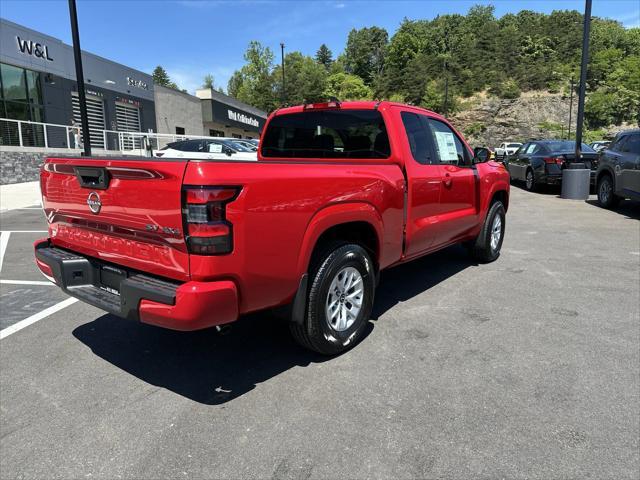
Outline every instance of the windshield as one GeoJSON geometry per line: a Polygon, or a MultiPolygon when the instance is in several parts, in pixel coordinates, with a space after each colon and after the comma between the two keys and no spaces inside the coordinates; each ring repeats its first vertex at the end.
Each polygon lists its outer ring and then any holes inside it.
{"type": "Polygon", "coordinates": [[[389,140],[382,115],[376,110],[317,110],[275,116],[270,122],[261,144],[261,149],[263,157],[334,158],[357,158],[361,159],[388,158],[390,154],[389,140]]]}
{"type": "Polygon", "coordinates": [[[517,143],[511,143],[507,145],[507,148],[517,148],[521,146],[523,144],[517,143]]]}
{"type": "MultiPolygon", "coordinates": [[[[568,140],[559,140],[555,141],[544,142],[551,152],[573,152],[575,149],[575,142],[568,140]]],[[[581,151],[588,153],[596,153],[588,144],[582,143],[581,151]]]]}

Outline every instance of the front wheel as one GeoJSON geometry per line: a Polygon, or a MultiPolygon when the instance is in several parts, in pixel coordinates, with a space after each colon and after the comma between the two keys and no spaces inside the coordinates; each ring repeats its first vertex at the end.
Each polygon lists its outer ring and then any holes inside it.
{"type": "Polygon", "coordinates": [[[375,288],[375,272],[373,264],[367,252],[361,246],[354,244],[336,244],[326,250],[318,259],[310,274],[311,283],[308,295],[307,310],[302,324],[290,322],[290,329],[296,341],[304,347],[322,354],[333,355],[340,353],[354,346],[361,337],[371,314],[375,288]]]}
{"type": "Polygon", "coordinates": [[[620,198],[615,195],[613,181],[610,175],[604,173],[598,181],[597,188],[597,193],[598,203],[601,207],[609,209],[614,207],[620,202],[620,198]]]}
{"type": "Polygon", "coordinates": [[[499,257],[504,237],[506,222],[506,213],[503,205],[500,201],[496,201],[491,205],[480,233],[472,245],[470,249],[472,256],[478,261],[482,263],[488,263],[494,261],[499,257]]]}

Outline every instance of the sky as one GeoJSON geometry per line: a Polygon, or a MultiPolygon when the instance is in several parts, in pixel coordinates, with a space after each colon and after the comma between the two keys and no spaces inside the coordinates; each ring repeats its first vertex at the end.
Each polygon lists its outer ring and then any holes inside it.
{"type": "MultiPolygon", "coordinates": [[[[283,1],[261,0],[164,0],[77,0],[81,47],[85,50],[148,73],[157,65],[162,65],[177,84],[191,92],[200,87],[205,74],[213,74],[216,86],[225,87],[232,73],[244,64],[243,55],[249,42],[254,39],[273,49],[279,62],[280,43],[285,42],[285,52],[298,51],[313,56],[320,45],[325,42],[336,56],[343,50],[350,29],[374,26],[385,27],[391,37],[403,19],[431,19],[439,14],[464,13],[474,4],[493,4],[497,17],[525,9],[548,13],[560,9],[584,10],[584,0],[471,0],[416,0],[412,1],[398,0],[287,0],[283,1]]],[[[67,0],[0,0],[0,17],[71,43],[67,0]]],[[[640,0],[593,0],[593,15],[617,20],[627,27],[640,27],[640,0]]]]}

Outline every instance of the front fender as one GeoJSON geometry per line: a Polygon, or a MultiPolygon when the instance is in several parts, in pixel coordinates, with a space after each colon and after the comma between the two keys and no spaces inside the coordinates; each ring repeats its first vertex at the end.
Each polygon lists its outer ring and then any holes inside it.
{"type": "Polygon", "coordinates": [[[383,243],[383,222],[380,214],[371,204],[363,202],[347,202],[328,206],[316,212],[309,222],[307,226],[300,250],[297,267],[298,275],[301,276],[307,272],[312,253],[321,235],[329,229],[335,226],[346,223],[355,222],[365,222],[371,225],[376,232],[379,249],[382,249],[383,243]]]}
{"type": "MultiPolygon", "coordinates": [[[[497,192],[502,191],[506,192],[508,201],[510,193],[510,176],[508,170],[502,164],[496,163],[491,164],[488,162],[478,165],[478,169],[480,173],[480,206],[481,218],[486,217],[491,200],[497,192]]],[[[508,203],[505,207],[507,209],[508,203]]]]}

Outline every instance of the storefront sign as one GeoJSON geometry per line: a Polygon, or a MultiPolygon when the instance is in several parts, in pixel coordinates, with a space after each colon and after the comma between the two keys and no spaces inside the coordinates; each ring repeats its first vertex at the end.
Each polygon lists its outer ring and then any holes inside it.
{"type": "Polygon", "coordinates": [[[128,85],[146,90],[148,90],[148,85],[146,82],[129,77],[126,77],[128,85]]]}
{"type": "Polygon", "coordinates": [[[253,117],[228,109],[228,118],[231,120],[255,127],[259,127],[259,123],[257,119],[253,117]]]}
{"type": "Polygon", "coordinates": [[[15,36],[20,53],[53,62],[53,58],[50,57],[48,48],[46,45],[28,40],[21,39],[19,36],[15,36]]]}

